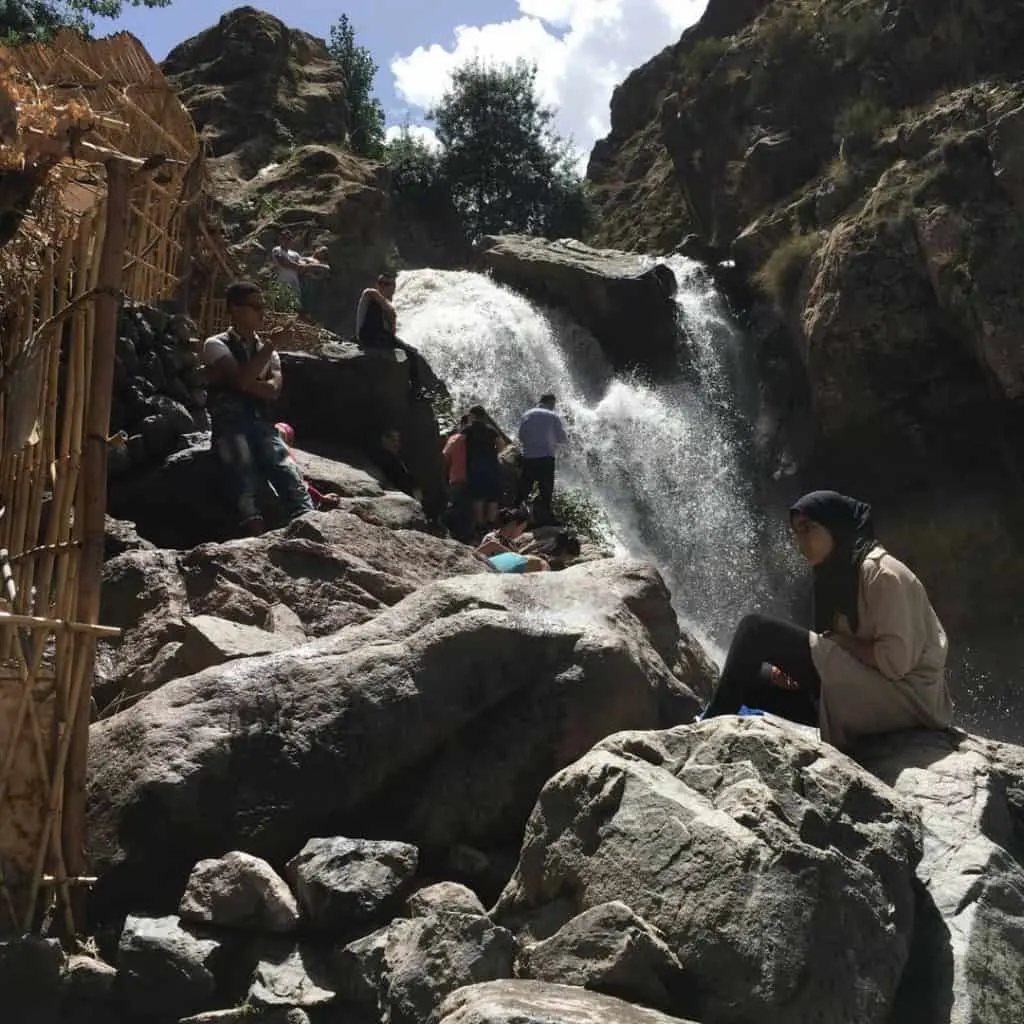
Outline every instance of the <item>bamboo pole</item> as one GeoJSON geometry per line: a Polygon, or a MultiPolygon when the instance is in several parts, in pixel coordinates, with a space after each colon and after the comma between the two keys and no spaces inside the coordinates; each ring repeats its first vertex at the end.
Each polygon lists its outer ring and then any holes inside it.
{"type": "MultiPolygon", "coordinates": [[[[125,161],[111,160],[107,165],[106,231],[99,269],[99,293],[95,306],[95,328],[82,479],[83,495],[82,549],[79,564],[77,618],[81,623],[98,624],[106,505],[107,448],[119,306],[119,290],[127,228],[131,169],[125,161]]],[[[71,731],[64,799],[64,858],[70,878],[86,875],[86,781],[89,732],[89,706],[95,646],[93,638],[83,638],[86,669],[78,694],[71,694],[76,706],[72,707],[68,726],[71,731]]],[[[76,888],[72,896],[72,919],[79,925],[84,919],[85,890],[76,888]]]]}

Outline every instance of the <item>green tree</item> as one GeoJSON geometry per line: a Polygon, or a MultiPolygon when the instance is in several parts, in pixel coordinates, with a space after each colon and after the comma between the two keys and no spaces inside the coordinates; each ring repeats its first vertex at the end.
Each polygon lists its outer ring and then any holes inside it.
{"type": "Polygon", "coordinates": [[[384,160],[391,173],[391,185],[393,190],[404,197],[420,201],[443,196],[447,192],[441,172],[440,154],[415,135],[405,126],[385,145],[384,160]]]}
{"type": "Polygon", "coordinates": [[[170,4],[172,0],[0,0],[0,38],[8,42],[36,40],[45,40],[62,28],[73,28],[87,34],[94,28],[92,17],[114,18],[119,16],[124,6],[164,7],[170,4]]]}
{"type": "Polygon", "coordinates": [[[354,29],[348,15],[342,14],[337,23],[331,27],[328,49],[332,57],[341,67],[346,79],[347,99],[350,115],[350,147],[355,153],[377,160],[383,155],[385,115],[381,103],[373,94],[373,86],[378,67],[369,50],[356,42],[354,29]]]}
{"type": "Polygon", "coordinates": [[[442,146],[440,169],[471,236],[512,231],[551,236],[579,236],[586,227],[588,205],[580,176],[574,167],[571,146],[553,131],[554,111],[541,103],[536,88],[537,67],[520,61],[513,65],[491,66],[475,60],[454,71],[450,88],[429,116],[436,122],[438,138],[442,146]]]}

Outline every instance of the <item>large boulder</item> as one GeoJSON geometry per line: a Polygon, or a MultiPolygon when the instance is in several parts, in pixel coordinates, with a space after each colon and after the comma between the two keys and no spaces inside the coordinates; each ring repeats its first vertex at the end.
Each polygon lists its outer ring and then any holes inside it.
{"type": "Polygon", "coordinates": [[[912,950],[892,1019],[903,1024],[998,1024],[1015,1018],[1024,1002],[1024,974],[1020,969],[1024,938],[1024,749],[954,733],[921,732],[880,738],[861,745],[856,758],[915,806],[923,826],[923,856],[918,868],[919,884],[912,950]]]}
{"type": "Polygon", "coordinates": [[[462,988],[447,998],[440,1009],[440,1024],[694,1024],[687,1021],[580,988],[524,980],[487,982],[462,988]]]}
{"type": "Polygon", "coordinates": [[[907,961],[914,925],[914,867],[921,856],[920,825],[912,805],[838,752],[797,729],[758,719],[728,718],[658,733],[632,733],[610,738],[547,783],[528,824],[518,867],[496,908],[496,919],[510,924],[566,895],[579,912],[617,899],[661,932],[695,989],[697,1018],[806,1024],[820,1020],[825,1006],[831,1019],[885,1023],[907,961]]]}
{"type": "Polygon", "coordinates": [[[533,300],[565,311],[578,323],[591,331],[615,369],[641,367],[668,374],[678,368],[678,338],[675,277],[669,266],[653,263],[634,253],[595,249],[573,240],[550,241],[524,236],[486,236],[477,243],[479,259],[495,279],[529,296],[533,300]]]}
{"type": "Polygon", "coordinates": [[[691,719],[699,701],[681,681],[692,668],[690,651],[682,642],[664,583],[654,570],[640,563],[608,559],[560,572],[519,577],[487,573],[430,584],[366,622],[282,654],[231,662],[167,684],[128,710],[92,725],[89,796],[92,863],[100,877],[99,900],[109,906],[174,906],[194,861],[234,848],[264,857],[279,869],[309,835],[387,835],[437,855],[462,842],[501,848],[518,845],[524,822],[545,780],[607,735],[628,728],[653,728],[691,719]]]}
{"type": "Polygon", "coordinates": [[[394,531],[341,511],[308,514],[284,530],[222,544],[205,544],[191,551],[130,550],[104,565],[101,613],[103,621],[124,630],[120,639],[101,644],[96,699],[102,707],[149,692],[166,682],[220,662],[249,657],[296,646],[308,636],[323,636],[367,619],[404,598],[425,583],[459,574],[491,573],[491,569],[466,546],[416,531],[394,531]]]}

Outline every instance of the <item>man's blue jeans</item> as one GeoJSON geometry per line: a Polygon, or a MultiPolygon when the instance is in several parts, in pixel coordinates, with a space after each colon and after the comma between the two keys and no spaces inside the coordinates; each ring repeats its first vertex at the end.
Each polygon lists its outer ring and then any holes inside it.
{"type": "Polygon", "coordinates": [[[287,446],[273,425],[258,417],[229,417],[214,425],[213,448],[226,470],[227,484],[243,525],[262,518],[258,500],[259,489],[264,480],[271,485],[282,503],[289,520],[313,509],[313,504],[296,465],[290,458],[287,446]]]}

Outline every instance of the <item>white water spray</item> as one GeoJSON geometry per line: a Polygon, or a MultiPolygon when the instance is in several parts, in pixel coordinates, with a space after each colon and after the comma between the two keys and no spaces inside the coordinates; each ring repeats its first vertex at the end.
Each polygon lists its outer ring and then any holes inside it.
{"type": "Polygon", "coordinates": [[[695,386],[679,378],[655,385],[612,373],[596,342],[584,331],[484,277],[474,273],[425,270],[401,273],[396,298],[400,335],[421,351],[448,387],[459,410],[479,401],[512,437],[520,417],[546,390],[555,392],[572,440],[558,462],[558,486],[580,486],[593,494],[607,512],[619,550],[651,559],[667,578],[679,614],[716,655],[743,613],[776,605],[775,570],[788,560],[778,533],[753,510],[736,428],[750,410],[741,384],[753,380],[742,371],[742,341],[702,268],[692,261],[674,257],[668,261],[677,278],[681,331],[687,337],[701,384],[695,386]]]}

